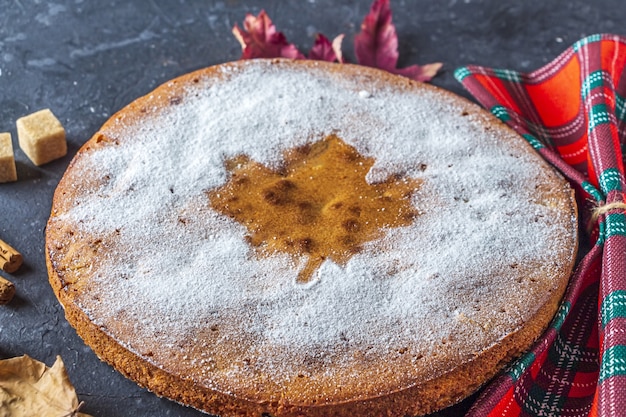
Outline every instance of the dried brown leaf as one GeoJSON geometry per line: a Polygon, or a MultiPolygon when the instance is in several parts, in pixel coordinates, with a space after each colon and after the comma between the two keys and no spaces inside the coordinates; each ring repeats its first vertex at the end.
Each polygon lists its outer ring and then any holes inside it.
{"type": "Polygon", "coordinates": [[[68,378],[62,359],[58,355],[53,366],[49,368],[42,363],[25,355],[0,361],[0,417],[91,417],[78,411],[83,403],[79,403],[75,390],[68,378]]]}

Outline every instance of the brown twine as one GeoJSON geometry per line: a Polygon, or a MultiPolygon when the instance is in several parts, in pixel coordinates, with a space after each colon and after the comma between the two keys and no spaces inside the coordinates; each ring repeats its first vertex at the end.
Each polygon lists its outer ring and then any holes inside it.
{"type": "Polygon", "coordinates": [[[601,216],[607,213],[611,210],[616,209],[621,209],[626,210],[626,203],[622,202],[614,202],[612,203],[603,205],[595,207],[592,211],[592,214],[587,228],[589,232],[592,230],[600,216],[601,216]]]}

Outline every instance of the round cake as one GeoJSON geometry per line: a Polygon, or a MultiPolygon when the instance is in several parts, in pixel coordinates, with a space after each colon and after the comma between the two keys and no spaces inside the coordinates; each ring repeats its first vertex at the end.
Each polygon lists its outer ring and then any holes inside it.
{"type": "Polygon", "coordinates": [[[531,346],[555,314],[573,268],[577,247],[577,212],[571,188],[522,138],[476,105],[443,90],[370,68],[310,61],[254,60],[215,65],[172,80],[118,112],[78,152],[57,187],[46,232],[46,254],[51,284],[75,330],[98,355],[128,377],[157,394],[219,416],[401,416],[425,414],[462,400],[499,372],[509,362],[531,346]]]}

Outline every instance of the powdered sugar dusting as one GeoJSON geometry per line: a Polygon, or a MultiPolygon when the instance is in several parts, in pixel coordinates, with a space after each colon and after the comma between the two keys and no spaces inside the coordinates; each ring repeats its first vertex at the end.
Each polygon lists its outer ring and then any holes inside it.
{"type": "MultiPolygon", "coordinates": [[[[464,341],[453,354],[460,360],[488,347],[516,329],[535,312],[527,304],[547,299],[533,282],[552,278],[552,271],[564,269],[559,258],[569,261],[574,233],[573,217],[560,215],[567,207],[537,198],[536,186],[545,163],[502,137],[502,129],[486,130],[482,115],[461,115],[470,104],[461,104],[433,90],[405,91],[365,77],[338,77],[322,70],[277,69],[264,62],[223,69],[226,81],[204,80],[186,89],[181,102],[135,125],[120,121],[103,132],[119,138],[120,145],[102,147],[75,161],[75,171],[94,172],[109,179],[97,189],[83,192],[71,209],[50,221],[71,223],[83,235],[117,235],[115,244],[124,249],[123,263],[114,252],[102,256],[79,303],[94,321],[115,337],[132,326],[133,339],[120,341],[141,356],[151,350],[150,360],[166,368],[174,360],[205,385],[236,392],[230,381],[245,381],[258,370],[271,375],[269,383],[287,385],[296,374],[314,372],[319,363],[352,364],[359,360],[358,351],[371,358],[395,359],[403,349],[417,359],[441,348],[442,342],[461,336],[464,341]],[[421,213],[411,226],[388,229],[382,239],[369,243],[344,266],[326,260],[310,285],[296,284],[296,276],[307,260],[280,255],[258,257],[245,241],[245,227],[211,210],[205,192],[228,181],[224,161],[242,153],[265,165],[279,165],[284,150],[310,143],[332,133],[376,161],[367,178],[372,183],[397,173],[424,180],[411,202],[421,213]],[[221,362],[214,351],[215,344],[227,345],[236,356],[230,363],[221,362]],[[532,266],[531,272],[515,273],[518,265],[532,266]]],[[[335,380],[350,380],[333,366],[324,368],[335,380]]],[[[438,366],[436,360],[424,372],[432,374],[438,366]]],[[[372,362],[371,373],[386,372],[372,362]]]]}

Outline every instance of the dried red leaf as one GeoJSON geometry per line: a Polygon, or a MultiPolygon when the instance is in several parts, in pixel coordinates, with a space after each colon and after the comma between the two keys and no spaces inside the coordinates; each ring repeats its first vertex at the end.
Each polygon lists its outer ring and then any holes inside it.
{"type": "Polygon", "coordinates": [[[429,81],[441,67],[441,63],[428,64],[423,66],[415,65],[401,69],[396,68],[398,59],[398,40],[395,26],[392,22],[392,15],[389,0],[375,0],[372,5],[370,11],[364,19],[361,25],[361,32],[355,36],[354,44],[356,57],[359,64],[382,69],[394,73],[406,76],[419,81],[429,81]]]}
{"type": "Polygon", "coordinates": [[[421,65],[412,65],[406,68],[389,70],[390,72],[410,78],[417,81],[423,82],[427,82],[437,75],[438,72],[444,64],[438,62],[437,63],[433,63],[421,65]]]}
{"type": "Polygon", "coordinates": [[[355,36],[354,42],[355,54],[359,64],[383,69],[394,68],[397,63],[398,55],[397,48],[398,44],[396,31],[392,21],[392,15],[388,0],[375,0],[372,5],[369,12],[365,17],[361,25],[361,32],[355,36]]]}
{"type": "Polygon", "coordinates": [[[322,34],[317,33],[314,44],[308,55],[308,59],[319,60],[331,62],[337,61],[343,64],[343,57],[341,49],[341,45],[344,37],[343,33],[336,37],[332,42],[322,34]]]}
{"type": "Polygon", "coordinates": [[[341,34],[336,37],[335,38],[332,43],[332,47],[339,63],[344,63],[344,61],[341,47],[345,34],[341,34]]]}
{"type": "MultiPolygon", "coordinates": [[[[434,77],[442,66],[441,62],[423,65],[414,65],[404,68],[397,68],[398,56],[398,40],[395,26],[392,22],[392,16],[389,0],[374,0],[369,13],[365,17],[361,26],[361,32],[355,36],[354,44],[356,57],[359,64],[378,68],[419,81],[428,82],[434,77]]],[[[261,11],[258,16],[247,14],[244,20],[242,30],[236,23],[232,30],[242,47],[242,54],[241,59],[284,57],[294,59],[307,59],[294,44],[290,44],[283,33],[278,31],[265,11],[261,11]]],[[[344,62],[341,47],[344,35],[339,35],[331,42],[323,34],[318,34],[307,58],[332,62],[344,62]]]]}
{"type": "Polygon", "coordinates": [[[265,11],[261,11],[257,17],[247,13],[243,23],[244,28],[242,30],[236,23],[232,30],[234,35],[240,43],[242,48],[242,55],[240,59],[267,58],[274,58],[281,57],[295,59],[302,59],[304,57],[293,44],[289,44],[284,34],[278,31],[265,11]]]}

